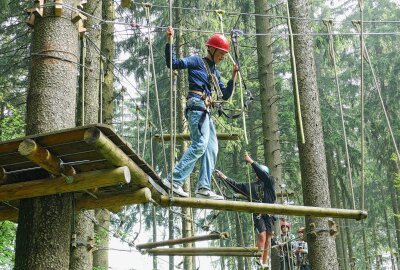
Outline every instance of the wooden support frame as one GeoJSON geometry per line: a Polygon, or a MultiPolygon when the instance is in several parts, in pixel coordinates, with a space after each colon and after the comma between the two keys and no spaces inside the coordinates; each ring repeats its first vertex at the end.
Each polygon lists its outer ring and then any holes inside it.
{"type": "Polygon", "coordinates": [[[0,195],[1,201],[8,201],[41,196],[53,195],[58,193],[75,192],[95,188],[129,183],[131,179],[129,169],[126,167],[120,167],[118,168],[87,172],[75,175],[72,183],[68,184],[63,177],[43,179],[11,184],[0,185],[0,195]]]}
{"type": "Polygon", "coordinates": [[[146,203],[151,201],[151,193],[150,189],[146,188],[142,188],[142,189],[135,191],[122,192],[110,194],[96,194],[96,198],[91,197],[87,196],[83,197],[77,199],[75,206],[76,210],[87,209],[98,209],[103,208],[111,210],[113,212],[118,212],[122,207],[126,205],[141,204],[146,203]]]}
{"type": "Polygon", "coordinates": [[[147,253],[151,255],[164,256],[233,256],[256,257],[261,257],[261,251],[258,251],[258,247],[209,247],[205,248],[156,248],[147,250],[147,253]]]}
{"type": "Polygon", "coordinates": [[[127,166],[131,173],[132,178],[137,185],[141,187],[148,187],[151,191],[154,199],[159,200],[161,195],[160,196],[160,191],[156,190],[154,186],[149,182],[149,176],[134,162],[117,146],[106,136],[97,128],[91,128],[85,131],[84,138],[85,142],[92,146],[106,159],[115,166],[127,166]]]}
{"type": "MultiPolygon", "coordinates": [[[[96,194],[96,198],[85,196],[76,199],[75,208],[76,211],[79,211],[83,209],[108,209],[114,212],[118,212],[121,207],[125,205],[139,204],[146,203],[151,201],[151,191],[147,188],[143,188],[136,191],[123,192],[110,194],[96,194]]],[[[4,221],[7,220],[15,222],[19,221],[18,220],[18,209],[9,207],[10,208],[6,208],[0,209],[0,221],[4,221]]]]}
{"type": "Polygon", "coordinates": [[[221,210],[257,213],[276,214],[302,216],[323,217],[342,218],[359,220],[367,218],[368,215],[366,211],[345,209],[329,208],[305,206],[297,206],[276,204],[272,204],[236,201],[215,200],[194,198],[181,198],[175,197],[171,198],[167,196],[161,196],[161,200],[160,204],[165,207],[174,206],[221,210]]]}
{"type": "Polygon", "coordinates": [[[55,16],[57,17],[61,17],[63,14],[63,7],[62,3],[63,4],[62,0],[56,0],[54,1],[55,5],[55,16]]]}
{"type": "Polygon", "coordinates": [[[20,143],[18,149],[19,153],[38,165],[47,171],[53,174],[58,176],[64,174],[70,176],[75,174],[75,171],[73,167],[69,165],[62,165],[62,161],[57,157],[51,153],[46,149],[31,139],[26,139],[20,143]]]}
{"type": "MultiPolygon", "coordinates": [[[[239,140],[239,134],[235,133],[236,134],[224,133],[218,133],[217,135],[217,139],[220,140],[239,140]]],[[[176,140],[179,141],[190,141],[190,134],[188,133],[184,133],[180,134],[177,134],[176,136],[176,140]]],[[[171,134],[163,134],[163,137],[164,141],[171,141],[171,134]]],[[[154,138],[157,142],[160,141],[161,141],[161,136],[160,134],[156,134],[155,136],[154,134],[154,138]]]]}
{"type": "Polygon", "coordinates": [[[163,241],[155,242],[140,244],[136,245],[136,248],[140,250],[141,249],[149,249],[158,247],[163,246],[167,246],[180,244],[196,242],[203,241],[220,239],[224,239],[229,238],[229,233],[227,232],[218,233],[212,232],[211,234],[205,235],[189,237],[178,239],[174,239],[163,241]]]}

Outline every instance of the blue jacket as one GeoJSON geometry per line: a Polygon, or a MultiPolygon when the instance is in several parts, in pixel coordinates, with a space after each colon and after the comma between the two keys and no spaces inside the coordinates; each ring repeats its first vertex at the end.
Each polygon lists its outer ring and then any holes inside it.
{"type": "MultiPolygon", "coordinates": [[[[207,71],[202,58],[196,55],[191,56],[180,59],[177,59],[175,54],[174,45],[172,45],[172,65],[173,69],[188,69],[188,74],[189,90],[202,90],[208,96],[212,96],[212,89],[208,77],[207,71]]],[[[207,59],[206,60],[209,65],[211,73],[215,73],[217,77],[221,91],[222,91],[224,100],[227,100],[231,97],[233,89],[233,80],[229,80],[226,88],[224,84],[221,79],[219,70],[218,70],[213,62],[207,59]]],[[[165,50],[165,54],[166,64],[169,69],[170,65],[170,44],[166,44],[165,50]]]]}

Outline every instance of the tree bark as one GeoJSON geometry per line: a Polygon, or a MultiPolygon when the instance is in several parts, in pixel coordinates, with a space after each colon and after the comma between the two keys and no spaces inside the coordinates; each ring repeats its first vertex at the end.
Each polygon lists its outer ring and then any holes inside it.
{"type": "MultiPolygon", "coordinates": [[[[44,17],[37,16],[35,21],[32,48],[31,73],[27,104],[27,119],[26,134],[28,135],[75,127],[76,87],[77,83],[78,43],[78,33],[76,25],[67,19],[72,15],[69,10],[63,8],[63,17],[54,17],[54,8],[44,8],[44,17]]],[[[73,214],[72,195],[68,193],[64,194],[20,200],[18,225],[16,241],[15,270],[56,269],[68,269],[69,265],[71,230],[71,223],[73,214]]],[[[64,4],[74,6],[76,1],[65,0],[64,4]]]]}
{"type": "MultiPolygon", "coordinates": [[[[103,106],[98,106],[101,111],[100,122],[106,124],[111,125],[113,116],[113,96],[114,68],[113,66],[115,53],[114,32],[114,24],[103,23],[105,24],[101,24],[101,41],[100,45],[101,51],[106,61],[100,62],[100,70],[103,74],[103,82],[101,82],[101,90],[100,94],[102,98],[99,100],[103,106]]],[[[105,248],[93,252],[93,267],[98,267],[104,269],[108,269],[108,253],[109,237],[108,232],[110,224],[110,212],[105,209],[100,209],[95,211],[96,220],[100,223],[94,227],[94,232],[98,240],[98,244],[105,248]]],[[[114,2],[111,0],[102,0],[102,19],[109,21],[113,21],[115,17],[114,10],[114,2]]]]}
{"type": "MultiPolygon", "coordinates": [[[[309,2],[306,0],[294,0],[288,2],[291,19],[290,22],[293,28],[293,33],[297,33],[302,34],[294,36],[294,51],[296,62],[292,60],[292,64],[296,63],[298,84],[302,115],[301,119],[303,123],[305,143],[301,143],[298,117],[296,117],[298,132],[300,161],[304,203],[309,206],[321,206],[328,207],[331,205],[329,193],[323,134],[318,91],[313,52],[313,40],[310,34],[311,28],[310,21],[296,18],[309,18],[309,2]]],[[[335,239],[329,233],[329,226],[327,218],[312,218],[310,217],[306,219],[306,230],[308,233],[310,265],[314,269],[328,269],[333,270],[338,269],[337,256],[335,246],[335,239]],[[314,234],[311,232],[313,224],[317,229],[314,234]]]]}

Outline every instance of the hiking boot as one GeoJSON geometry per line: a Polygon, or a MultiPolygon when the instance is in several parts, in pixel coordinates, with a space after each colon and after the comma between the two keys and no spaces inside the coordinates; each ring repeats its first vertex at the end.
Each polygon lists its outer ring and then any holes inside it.
{"type": "MultiPolygon", "coordinates": [[[[181,186],[174,182],[173,185],[173,192],[178,195],[182,197],[189,197],[189,194],[183,190],[183,188],[181,186]]],[[[169,189],[171,189],[171,182],[168,180],[163,180],[164,185],[169,189]]]]}
{"type": "Polygon", "coordinates": [[[196,198],[212,199],[215,200],[224,200],[224,197],[220,195],[217,194],[211,190],[205,188],[201,188],[195,192],[196,196],[196,198]]]}

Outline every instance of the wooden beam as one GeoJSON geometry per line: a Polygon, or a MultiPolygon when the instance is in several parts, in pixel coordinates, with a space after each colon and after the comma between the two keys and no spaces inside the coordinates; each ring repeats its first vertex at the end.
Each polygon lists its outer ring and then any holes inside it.
{"type": "Polygon", "coordinates": [[[7,176],[5,169],[2,167],[0,167],[0,185],[3,184],[7,183],[6,182],[7,176]]]}
{"type": "Polygon", "coordinates": [[[63,4],[62,0],[57,0],[53,1],[55,2],[55,16],[57,17],[61,17],[63,13],[63,4]]]}
{"type": "Polygon", "coordinates": [[[127,166],[131,173],[133,183],[141,187],[147,187],[151,190],[153,198],[159,201],[160,197],[160,192],[155,189],[153,185],[149,181],[149,176],[134,162],[117,146],[106,136],[97,128],[91,128],[86,130],[84,136],[84,140],[90,145],[94,147],[97,151],[103,155],[106,160],[107,160],[115,166],[127,166]]]}
{"type": "MultiPolygon", "coordinates": [[[[217,134],[217,139],[220,140],[239,140],[239,134],[220,133],[217,134]]],[[[179,141],[190,141],[190,134],[186,133],[182,133],[184,134],[177,134],[176,136],[176,140],[179,141]]],[[[170,141],[171,139],[171,135],[169,134],[163,134],[164,141],[170,141]]],[[[161,141],[161,135],[159,134],[157,134],[154,136],[156,141],[161,141]]]]}
{"type": "Polygon", "coordinates": [[[18,220],[18,216],[19,212],[18,209],[15,209],[10,207],[8,208],[1,208],[0,211],[0,221],[8,221],[17,222],[18,220]]]}
{"type": "Polygon", "coordinates": [[[160,204],[165,207],[174,206],[221,210],[232,211],[258,213],[290,215],[301,216],[324,217],[342,218],[359,220],[367,218],[367,211],[345,209],[329,208],[305,206],[297,206],[276,204],[272,204],[236,201],[215,200],[194,198],[181,198],[175,197],[171,198],[167,196],[161,196],[161,200],[160,204]]]}
{"type": "Polygon", "coordinates": [[[179,244],[196,242],[203,241],[221,239],[225,239],[229,237],[229,236],[228,232],[218,233],[213,232],[208,235],[189,237],[179,239],[175,239],[163,241],[155,242],[140,244],[136,245],[136,248],[140,250],[141,249],[148,249],[163,246],[175,245],[179,244]]]}
{"type": "Polygon", "coordinates": [[[259,252],[257,247],[208,247],[206,248],[159,248],[151,249],[147,250],[147,253],[152,255],[179,256],[236,256],[257,257],[261,257],[261,252],[259,252]]]}
{"type": "Polygon", "coordinates": [[[71,184],[66,183],[65,178],[61,177],[44,179],[18,183],[1,185],[0,188],[0,201],[10,201],[19,199],[28,198],[51,195],[59,193],[74,192],[100,187],[110,186],[128,183],[130,182],[130,173],[128,167],[119,167],[119,168],[87,172],[75,175],[71,184]]]}
{"type": "Polygon", "coordinates": [[[69,165],[63,165],[61,160],[46,149],[31,139],[26,139],[20,143],[18,149],[19,153],[38,165],[47,171],[53,174],[58,176],[64,174],[70,176],[75,174],[75,171],[73,167],[69,165]]]}
{"type": "Polygon", "coordinates": [[[151,201],[151,191],[147,188],[142,188],[142,189],[135,191],[122,192],[110,194],[96,194],[96,198],[91,197],[87,196],[83,197],[77,199],[75,207],[76,207],[76,210],[87,209],[98,209],[102,208],[109,209],[113,210],[118,209],[125,205],[139,204],[146,203],[151,201]]]}

